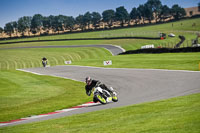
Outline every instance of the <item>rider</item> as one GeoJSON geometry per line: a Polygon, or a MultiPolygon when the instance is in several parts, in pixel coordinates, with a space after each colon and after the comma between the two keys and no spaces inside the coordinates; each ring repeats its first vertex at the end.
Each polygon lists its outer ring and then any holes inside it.
{"type": "MultiPolygon", "coordinates": [[[[92,91],[93,88],[98,86],[102,88],[103,89],[107,90],[108,92],[112,94],[113,92],[113,90],[109,89],[106,85],[101,83],[101,82],[97,80],[93,80],[89,77],[86,77],[85,82],[86,82],[85,91],[86,89],[86,93],[89,97],[91,95],[92,91]]],[[[97,100],[93,99],[95,103],[95,101],[97,100]]]]}
{"type": "Polygon", "coordinates": [[[42,58],[42,63],[43,67],[46,67],[47,63],[47,58],[45,57],[42,58]]]}

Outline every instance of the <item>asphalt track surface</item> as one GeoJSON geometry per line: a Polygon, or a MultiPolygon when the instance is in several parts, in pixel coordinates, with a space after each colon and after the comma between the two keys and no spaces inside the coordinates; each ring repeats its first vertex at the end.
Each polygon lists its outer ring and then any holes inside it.
{"type": "Polygon", "coordinates": [[[66,66],[58,66],[42,68],[31,68],[23,69],[23,71],[44,75],[48,75],[70,79],[78,81],[84,81],[86,76],[90,76],[95,79],[99,80],[106,84],[107,86],[111,86],[116,89],[118,93],[119,101],[115,103],[113,102],[105,105],[101,105],[92,106],[71,111],[51,115],[44,117],[27,120],[22,121],[8,124],[7,126],[15,125],[45,120],[67,116],[94,111],[119,107],[148,102],[180,96],[196,93],[200,93],[200,81],[199,83],[200,76],[200,72],[190,71],[163,70],[149,69],[136,69],[114,68],[105,68],[95,67],[64,65],[66,66]]]}
{"type": "Polygon", "coordinates": [[[41,46],[34,46],[18,47],[4,48],[0,48],[1,49],[19,49],[34,48],[73,48],[80,47],[78,48],[83,47],[91,47],[104,48],[108,50],[112,55],[117,55],[123,52],[125,52],[125,50],[119,46],[117,46],[109,44],[102,44],[100,45],[57,45],[41,46]]]}

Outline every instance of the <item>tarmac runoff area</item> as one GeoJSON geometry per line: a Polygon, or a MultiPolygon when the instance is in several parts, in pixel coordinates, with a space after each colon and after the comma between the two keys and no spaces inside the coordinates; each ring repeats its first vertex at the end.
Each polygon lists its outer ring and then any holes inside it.
{"type": "MultiPolygon", "coordinates": [[[[94,111],[119,107],[148,102],[180,96],[187,95],[195,93],[200,93],[200,81],[199,83],[200,76],[200,72],[196,71],[169,70],[149,69],[137,69],[115,68],[106,68],[83,66],[78,66],[66,65],[64,66],[58,66],[42,68],[35,68],[19,69],[22,71],[28,72],[41,75],[47,75],[80,81],[84,82],[86,76],[89,76],[100,81],[108,86],[112,86],[118,93],[119,101],[115,103],[114,102],[104,105],[97,103],[90,102],[67,109],[60,110],[53,112],[36,116],[32,116],[27,118],[24,118],[7,122],[1,122],[0,127],[9,126],[28,123],[45,120],[57,118],[67,116],[94,111]]],[[[92,102],[92,95],[91,100],[92,102]]]]}

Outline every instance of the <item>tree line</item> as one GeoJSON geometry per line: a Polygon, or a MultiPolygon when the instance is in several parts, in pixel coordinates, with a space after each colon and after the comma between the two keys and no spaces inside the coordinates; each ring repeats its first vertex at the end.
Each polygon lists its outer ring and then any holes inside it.
{"type": "Polygon", "coordinates": [[[51,30],[56,33],[63,31],[75,31],[80,28],[83,31],[93,29],[99,29],[102,22],[107,26],[103,28],[112,28],[114,23],[118,22],[122,28],[125,24],[130,26],[130,23],[134,23],[135,25],[148,23],[152,23],[152,21],[158,22],[162,22],[173,19],[177,20],[183,18],[186,14],[185,10],[177,4],[173,5],[170,9],[167,5],[162,5],[161,0],[148,0],[146,3],[142,4],[137,7],[133,7],[130,13],[122,5],[114,10],[112,9],[106,10],[101,14],[97,12],[87,12],[83,15],[81,14],[76,17],[70,16],[61,15],[55,16],[52,15],[48,16],[43,16],[40,14],[36,14],[33,16],[24,16],[18,19],[18,21],[13,21],[5,24],[4,28],[0,28],[0,33],[5,33],[11,37],[14,32],[18,35],[25,36],[25,33],[29,33],[29,37],[33,33],[34,35],[39,33],[41,36],[41,30],[46,31],[42,34],[49,34],[50,29],[51,30]]]}

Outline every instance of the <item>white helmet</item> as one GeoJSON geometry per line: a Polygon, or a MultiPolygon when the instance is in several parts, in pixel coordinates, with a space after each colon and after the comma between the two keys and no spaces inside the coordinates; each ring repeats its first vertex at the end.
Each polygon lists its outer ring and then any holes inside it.
{"type": "Polygon", "coordinates": [[[85,81],[87,85],[90,85],[92,81],[93,80],[89,77],[86,77],[85,81]]]}

